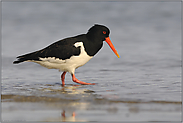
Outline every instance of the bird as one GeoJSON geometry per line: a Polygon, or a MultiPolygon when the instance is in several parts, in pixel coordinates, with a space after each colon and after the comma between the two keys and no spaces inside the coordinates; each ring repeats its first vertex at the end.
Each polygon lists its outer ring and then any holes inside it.
{"type": "Polygon", "coordinates": [[[40,64],[40,65],[49,69],[58,69],[58,70],[63,72],[61,75],[62,86],[66,85],[65,84],[65,76],[68,71],[71,75],[73,82],[83,85],[95,85],[95,83],[89,83],[78,80],[75,76],[75,69],[82,66],[87,63],[90,59],[94,57],[98,51],[102,48],[104,40],[108,44],[117,57],[120,58],[120,57],[117,51],[111,41],[109,37],[110,32],[109,28],[103,25],[95,24],[88,30],[87,34],[82,34],[75,36],[59,40],[44,48],[40,50],[16,57],[17,58],[13,63],[13,64],[17,64],[23,62],[34,62],[40,64]]]}

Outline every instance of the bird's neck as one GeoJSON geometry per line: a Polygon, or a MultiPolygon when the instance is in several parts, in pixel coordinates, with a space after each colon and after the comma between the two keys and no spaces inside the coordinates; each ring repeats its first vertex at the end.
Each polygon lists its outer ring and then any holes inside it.
{"type": "Polygon", "coordinates": [[[87,39],[87,42],[84,42],[85,50],[89,56],[93,56],[101,49],[103,45],[103,41],[96,39],[94,35],[93,37],[87,37],[88,41],[87,39]]]}

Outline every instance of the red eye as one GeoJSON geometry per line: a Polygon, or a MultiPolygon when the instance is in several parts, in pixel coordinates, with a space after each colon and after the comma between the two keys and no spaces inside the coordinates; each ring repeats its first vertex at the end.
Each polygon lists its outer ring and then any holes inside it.
{"type": "Polygon", "coordinates": [[[106,34],[106,31],[103,31],[103,34],[106,34]]]}

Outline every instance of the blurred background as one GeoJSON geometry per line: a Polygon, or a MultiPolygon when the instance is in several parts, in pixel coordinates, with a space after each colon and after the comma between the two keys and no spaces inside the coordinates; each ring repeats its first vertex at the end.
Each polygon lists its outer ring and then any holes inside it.
{"type": "MultiPolygon", "coordinates": [[[[75,121],[181,121],[181,2],[2,2],[2,96],[2,120],[14,120],[41,121],[59,121],[65,119],[58,114],[64,110],[67,112],[76,112],[75,121]],[[21,55],[41,49],[61,39],[85,33],[95,24],[101,24],[107,26],[110,30],[110,37],[121,58],[117,58],[106,43],[96,56],[85,65],[76,71],[76,77],[83,81],[97,83],[99,84],[95,86],[82,86],[76,87],[68,85],[63,89],[60,84],[60,72],[57,70],[49,70],[35,63],[24,63],[17,65],[12,64],[16,57],[21,55]],[[42,100],[41,95],[53,101],[42,100]],[[41,107],[39,106],[41,101],[48,105],[41,107]],[[59,103],[57,107],[54,107],[55,103],[59,103]],[[28,101],[27,96],[31,96],[28,101]],[[46,119],[49,115],[51,119],[46,119]],[[37,110],[44,111],[40,113],[37,110]],[[27,113],[31,113],[28,117],[27,113]],[[36,97],[36,104],[34,101],[36,97]],[[32,108],[37,107],[37,109],[32,108]]],[[[66,79],[66,84],[73,84],[71,77],[68,73],[66,79]]]]}

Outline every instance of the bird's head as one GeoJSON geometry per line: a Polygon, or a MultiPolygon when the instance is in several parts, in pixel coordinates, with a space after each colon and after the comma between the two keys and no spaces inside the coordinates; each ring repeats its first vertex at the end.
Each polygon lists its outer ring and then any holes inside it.
{"type": "Polygon", "coordinates": [[[119,59],[120,57],[112,43],[109,37],[110,31],[106,26],[96,24],[88,30],[87,37],[93,40],[94,41],[100,42],[103,43],[101,42],[106,41],[110,47],[117,56],[119,59]]]}

